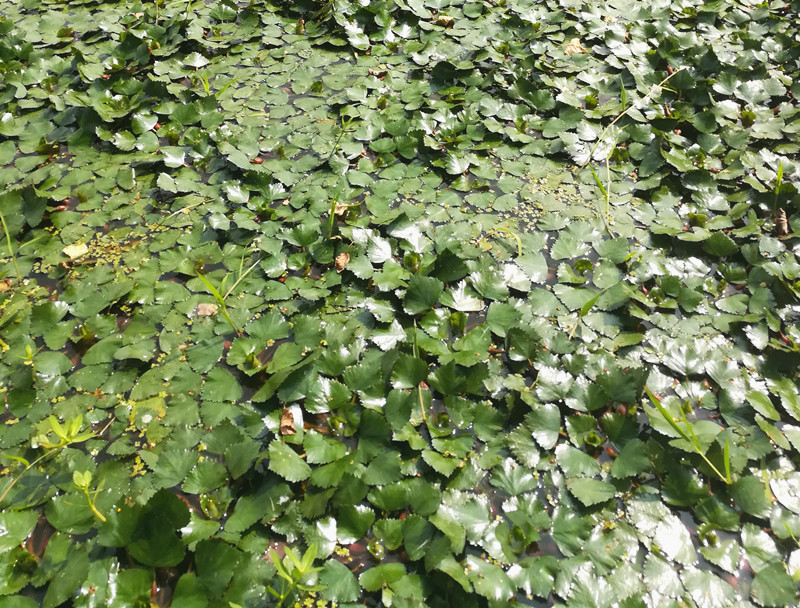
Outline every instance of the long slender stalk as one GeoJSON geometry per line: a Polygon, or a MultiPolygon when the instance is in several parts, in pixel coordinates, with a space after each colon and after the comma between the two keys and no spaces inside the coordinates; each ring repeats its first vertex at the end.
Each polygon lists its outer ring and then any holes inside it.
{"type": "Polygon", "coordinates": [[[782,185],[784,168],[783,162],[780,162],[777,172],[776,177],[775,187],[774,188],[773,213],[777,212],[778,208],[778,200],[782,185]]]}
{"type": "Polygon", "coordinates": [[[343,136],[349,127],[352,122],[352,118],[346,120],[342,117],[342,127],[333,147],[326,161],[329,161],[335,153],[339,148],[339,144],[343,136]]]}
{"type": "MultiPolygon", "coordinates": [[[[606,204],[606,223],[608,227],[608,222],[610,202],[610,196],[609,192],[606,188],[597,174],[593,166],[590,165],[590,170],[595,180],[595,181],[603,196],[606,204]]],[[[609,187],[610,185],[610,175],[609,177],[609,187]]],[[[608,163],[608,159],[606,162],[608,163]]]]}
{"type": "Polygon", "coordinates": [[[508,234],[513,237],[516,241],[518,253],[519,256],[522,256],[522,246],[521,241],[519,237],[516,233],[509,229],[501,226],[495,226],[495,230],[508,234]]]}
{"type": "MultiPolygon", "coordinates": [[[[617,116],[603,131],[595,144],[590,151],[587,159],[580,167],[578,172],[582,171],[590,161],[596,149],[604,139],[608,131],[620,120],[636,107],[636,103],[632,105],[617,116]]],[[[687,68],[681,67],[670,74],[653,88],[653,90],[642,98],[642,102],[648,101],[655,93],[657,88],[659,89],[674,76],[687,68]]]]}
{"type": "MultiPolygon", "coordinates": [[[[422,417],[422,419],[426,426],[428,425],[427,417],[425,412],[424,403],[422,392],[421,384],[418,384],[417,388],[418,396],[418,400],[422,417]]],[[[419,351],[417,341],[417,331],[416,318],[414,321],[414,330],[412,346],[412,353],[415,358],[419,358],[419,351]]]]}
{"type": "Polygon", "coordinates": [[[22,284],[22,279],[20,271],[18,266],[15,252],[14,252],[10,234],[4,215],[0,211],[0,221],[2,224],[6,237],[7,245],[10,257],[11,257],[16,273],[19,286],[22,284]]]}
{"type": "Polygon", "coordinates": [[[256,260],[242,275],[241,273],[239,277],[234,283],[228,290],[223,297],[223,300],[227,298],[234,290],[238,285],[258,264],[260,260],[256,260]]]}
{"type": "Polygon", "coordinates": [[[729,443],[727,440],[723,450],[724,465],[727,475],[723,475],[705,454],[699,440],[694,432],[693,428],[682,409],[681,412],[682,419],[688,431],[680,427],[677,422],[663,406],[655,395],[645,386],[645,390],[651,402],[668,424],[685,440],[692,445],[694,452],[698,454],[722,481],[729,485],[732,483],[730,471],[729,452],[729,443]]]}
{"type": "Polygon", "coordinates": [[[215,287],[202,275],[197,275],[206,286],[214,297],[220,308],[220,312],[224,318],[234,330],[237,334],[240,334],[240,330],[236,326],[229,315],[227,309],[225,302],[225,299],[215,287]]]}
{"type": "Polygon", "coordinates": [[[23,477],[25,473],[47,457],[57,452],[57,450],[54,450],[46,452],[32,462],[28,464],[22,472],[15,478],[11,482],[6,488],[0,496],[0,505],[5,498],[18,481],[23,477]]]}
{"type": "Polygon", "coordinates": [[[52,448],[30,463],[24,458],[6,455],[5,457],[22,463],[26,465],[24,469],[17,477],[13,479],[0,496],[0,505],[11,490],[24,475],[29,470],[49,456],[57,453],[62,449],[74,443],[80,443],[94,437],[100,436],[106,431],[113,421],[112,419],[101,431],[81,435],[80,433],[69,435],[65,434],[57,422],[53,423],[54,416],[51,416],[51,425],[59,435],[60,443],[52,446],[52,448]]]}

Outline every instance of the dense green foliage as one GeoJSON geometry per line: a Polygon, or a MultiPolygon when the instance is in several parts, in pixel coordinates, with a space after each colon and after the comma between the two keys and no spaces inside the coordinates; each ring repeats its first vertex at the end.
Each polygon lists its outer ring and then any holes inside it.
{"type": "Polygon", "coordinates": [[[176,608],[276,606],[303,599],[348,606],[609,606],[785,606],[795,603],[800,563],[800,341],[799,150],[800,128],[800,2],[531,0],[207,1],[0,0],[0,350],[0,383],[5,401],[0,447],[0,608],[172,606],[176,608]]]}

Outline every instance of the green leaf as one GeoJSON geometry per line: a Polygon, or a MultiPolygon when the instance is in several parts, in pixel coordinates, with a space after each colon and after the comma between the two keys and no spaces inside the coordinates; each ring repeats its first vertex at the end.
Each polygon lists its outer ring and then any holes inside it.
{"type": "Polygon", "coordinates": [[[82,493],[72,492],[54,498],[46,504],[45,511],[48,521],[54,528],[60,531],[75,534],[83,534],[89,531],[95,522],[94,516],[90,510],[82,493]]]}
{"type": "Polygon", "coordinates": [[[592,478],[576,478],[567,480],[567,487],[571,493],[587,507],[609,500],[614,497],[616,491],[612,484],[592,478]]]}
{"type": "Polygon", "coordinates": [[[751,586],[751,595],[756,602],[762,606],[776,607],[790,605],[796,598],[796,592],[794,582],[787,572],[785,566],[781,563],[773,563],[756,573],[755,577],[751,586]]]}
{"type": "Polygon", "coordinates": [[[444,395],[453,395],[458,394],[464,391],[466,387],[466,378],[462,368],[456,365],[454,361],[453,361],[439,367],[430,374],[428,381],[433,388],[444,395]]]}
{"type": "Polygon", "coordinates": [[[242,555],[236,548],[222,541],[215,539],[209,539],[198,543],[195,552],[195,562],[200,583],[207,591],[210,597],[220,597],[225,591],[236,570],[242,555]]]}
{"type": "Polygon", "coordinates": [[[185,504],[178,498],[165,490],[159,490],[147,503],[144,507],[134,509],[134,514],[131,519],[130,542],[128,549],[131,556],[144,565],[156,567],[170,567],[182,562],[186,548],[175,533],[189,522],[189,511],[185,504]]]}
{"type": "Polygon", "coordinates": [[[564,474],[570,477],[580,476],[583,477],[590,477],[600,473],[600,464],[588,454],[566,444],[561,444],[556,447],[555,453],[556,459],[564,474]]]}
{"type": "Polygon", "coordinates": [[[507,572],[509,577],[517,587],[521,589],[527,596],[533,595],[544,598],[548,597],[555,584],[555,578],[558,571],[558,562],[554,556],[545,555],[525,559],[511,566],[507,572]]]}
{"type": "Polygon", "coordinates": [[[239,443],[230,444],[224,451],[225,463],[233,479],[237,479],[249,470],[254,459],[258,456],[260,449],[260,444],[253,440],[248,439],[239,443]]]}
{"type": "Polygon", "coordinates": [[[215,460],[207,459],[201,461],[190,471],[185,480],[182,487],[185,493],[196,494],[207,493],[223,485],[228,479],[227,471],[223,465],[215,460]]]}
{"type": "Polygon", "coordinates": [[[375,520],[375,514],[373,510],[366,506],[362,505],[352,506],[348,505],[339,508],[338,527],[338,539],[341,544],[349,544],[357,541],[361,539],[375,520]]]}
{"type": "Polygon", "coordinates": [[[526,327],[509,328],[506,332],[506,349],[508,356],[511,361],[525,361],[532,362],[537,361],[542,352],[542,340],[540,336],[534,329],[526,327]]]}
{"type": "Polygon", "coordinates": [[[218,367],[213,369],[207,374],[205,382],[202,389],[202,396],[205,400],[218,402],[225,401],[236,402],[242,397],[242,389],[235,377],[226,370],[218,367]]]}
{"type": "Polygon", "coordinates": [[[400,354],[393,369],[390,380],[393,388],[397,389],[406,388],[414,388],[427,378],[428,372],[428,365],[424,360],[404,354],[400,354]]]}
{"type": "Polygon", "coordinates": [[[558,407],[552,404],[537,405],[526,417],[529,426],[532,430],[533,437],[540,446],[544,449],[549,450],[557,443],[561,426],[561,415],[558,407]]]}
{"type": "Polygon", "coordinates": [[[168,488],[181,484],[188,474],[194,467],[197,462],[199,454],[193,452],[181,449],[174,450],[165,450],[160,456],[153,468],[155,474],[154,484],[160,488],[168,488]]]}
{"type": "Polygon", "coordinates": [[[297,482],[307,479],[311,474],[311,469],[307,463],[288,445],[284,443],[279,439],[275,439],[270,443],[269,450],[269,459],[268,468],[290,482],[297,482]]]}
{"type": "Polygon", "coordinates": [[[470,159],[450,153],[447,157],[445,165],[448,173],[452,175],[456,175],[461,174],[468,170],[471,164],[470,159]]]}
{"type": "Polygon", "coordinates": [[[202,608],[208,604],[208,597],[199,580],[194,572],[189,572],[182,575],[178,580],[172,599],[171,605],[175,608],[202,608]]]}
{"type": "Polygon", "coordinates": [[[80,547],[69,543],[68,536],[56,536],[50,538],[44,558],[49,561],[47,569],[47,575],[51,580],[43,599],[42,604],[43,608],[54,608],[67,601],[70,597],[81,585],[88,573],[89,567],[88,547],[84,546],[80,547]]]}
{"type": "Polygon", "coordinates": [[[486,259],[482,258],[476,263],[470,262],[469,267],[471,271],[469,278],[470,282],[477,292],[485,298],[498,301],[503,301],[507,299],[509,293],[506,283],[502,280],[497,268],[492,266],[486,259]]]}
{"type": "Polygon", "coordinates": [[[319,595],[328,600],[334,602],[351,602],[357,600],[359,596],[360,590],[359,584],[352,572],[343,564],[335,559],[326,561],[319,575],[320,584],[326,586],[319,595]]]}
{"type": "Polygon", "coordinates": [[[413,514],[405,517],[403,529],[404,546],[410,560],[414,561],[422,558],[428,550],[434,534],[434,526],[424,518],[417,515],[413,514]]]}
{"type": "MultiPolygon", "coordinates": [[[[17,593],[27,585],[30,579],[32,562],[30,554],[21,547],[15,547],[10,550],[0,553],[0,606],[13,605],[23,605],[17,595],[17,604],[2,597],[17,593]]],[[[34,608],[40,604],[34,602],[34,608]]]]}
{"type": "Polygon", "coordinates": [[[703,246],[704,251],[716,257],[724,257],[731,256],[739,250],[739,246],[729,237],[725,234],[721,232],[713,232],[709,238],[704,241],[703,246]]]}
{"type": "Polygon", "coordinates": [[[620,479],[636,475],[649,470],[651,465],[648,455],[646,444],[638,439],[633,439],[624,446],[617,456],[612,466],[610,473],[616,479],[620,479]]]}
{"type": "Polygon", "coordinates": [[[417,275],[411,277],[405,297],[405,310],[411,314],[420,314],[428,311],[438,302],[439,298],[443,291],[444,287],[441,281],[433,277],[428,277],[417,275]]]}
{"type": "Polygon", "coordinates": [[[400,455],[397,451],[390,450],[382,453],[370,462],[366,469],[362,478],[364,482],[369,485],[385,485],[397,481],[401,476],[401,460],[400,455]]]}
{"type": "Polygon", "coordinates": [[[447,457],[432,450],[426,450],[428,449],[422,451],[422,458],[432,469],[446,477],[450,477],[453,473],[461,464],[461,460],[451,457],[447,457]]]}
{"type": "Polygon", "coordinates": [[[137,568],[135,569],[128,569],[120,571],[116,578],[116,592],[110,599],[109,608],[127,608],[131,606],[136,606],[147,605],[150,599],[151,590],[153,579],[152,573],[144,569],[137,568]]]}
{"type": "Polygon", "coordinates": [[[768,490],[763,481],[757,477],[752,475],[748,475],[739,479],[731,486],[730,491],[733,498],[738,506],[745,512],[756,517],[766,517],[769,511],[770,505],[768,490]]]}
{"type": "Polygon", "coordinates": [[[515,595],[516,587],[507,574],[499,567],[469,554],[466,559],[466,568],[469,580],[473,585],[476,593],[494,601],[509,601],[515,595]]]}
{"type": "Polygon", "coordinates": [[[186,354],[189,364],[194,371],[204,373],[212,369],[221,358],[224,341],[224,337],[216,337],[204,340],[190,347],[186,350],[186,354]]]}
{"type": "Polygon", "coordinates": [[[372,592],[377,591],[384,587],[401,579],[405,574],[405,566],[401,563],[389,563],[373,567],[363,572],[359,577],[359,583],[364,590],[372,592]]]}
{"type": "Polygon", "coordinates": [[[19,511],[5,510],[0,515],[0,530],[4,530],[4,534],[0,535],[0,553],[7,551],[18,545],[24,541],[32,531],[38,520],[38,514],[34,511],[19,511]]]}

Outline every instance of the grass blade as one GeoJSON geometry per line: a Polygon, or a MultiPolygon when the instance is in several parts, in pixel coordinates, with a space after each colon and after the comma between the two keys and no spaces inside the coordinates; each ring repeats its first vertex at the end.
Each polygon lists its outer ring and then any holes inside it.
{"type": "Polygon", "coordinates": [[[682,418],[690,434],[696,451],[701,454],[704,452],[700,443],[693,429],[691,424],[688,420],[685,414],[684,406],[688,405],[688,401],[680,408],[682,418]]]}
{"type": "Polygon", "coordinates": [[[220,293],[208,280],[205,276],[198,274],[197,276],[205,285],[211,293],[219,306],[220,313],[238,335],[240,332],[232,320],[228,313],[224,298],[220,293]]]}
{"type": "Polygon", "coordinates": [[[608,194],[606,189],[596,172],[593,166],[589,167],[598,187],[602,194],[605,199],[608,199],[608,194]]]}
{"type": "Polygon", "coordinates": [[[650,391],[648,387],[645,388],[646,393],[656,409],[660,412],[662,416],[682,438],[688,441],[691,440],[689,436],[677,423],[668,412],[661,404],[655,395],[650,391]]]}
{"type": "Polygon", "coordinates": [[[729,439],[726,439],[723,451],[723,462],[725,470],[726,480],[728,484],[732,483],[730,467],[729,439]]]}

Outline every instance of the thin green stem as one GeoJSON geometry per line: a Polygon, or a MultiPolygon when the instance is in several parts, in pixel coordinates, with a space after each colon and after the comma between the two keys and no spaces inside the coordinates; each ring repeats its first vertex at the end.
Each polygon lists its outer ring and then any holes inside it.
{"type": "Polygon", "coordinates": [[[23,477],[25,473],[47,457],[52,454],[56,453],[56,449],[52,451],[46,452],[32,462],[28,464],[22,472],[15,478],[11,482],[6,488],[0,496],[0,505],[5,498],[18,481],[23,477]]]}
{"type": "Polygon", "coordinates": [[[422,419],[426,426],[428,425],[427,417],[425,413],[424,402],[422,395],[422,389],[420,384],[417,388],[418,390],[418,397],[422,418],[422,419]]]}
{"type": "MultiPolygon", "coordinates": [[[[607,182],[605,199],[606,205],[606,227],[610,232],[610,196],[611,184],[610,161],[610,153],[606,155],[605,163],[606,171],[606,184],[607,182]]],[[[612,149],[616,147],[616,137],[612,149]]]]}
{"type": "Polygon", "coordinates": [[[242,275],[241,273],[239,277],[234,283],[228,290],[223,297],[223,300],[227,298],[235,289],[238,285],[258,264],[260,260],[256,260],[242,275]]]}
{"type": "Polygon", "coordinates": [[[340,132],[330,153],[326,161],[329,161],[335,153],[339,148],[339,144],[343,136],[349,127],[352,122],[353,118],[346,120],[342,117],[342,126],[340,132]]]}
{"type": "Polygon", "coordinates": [[[773,213],[777,212],[778,208],[778,203],[779,195],[781,190],[783,177],[784,167],[783,162],[780,162],[777,172],[775,186],[774,191],[773,210],[772,208],[773,213]]]}
{"type": "Polygon", "coordinates": [[[106,518],[96,507],[87,486],[82,489],[86,497],[88,505],[93,514],[102,522],[104,523],[108,520],[106,518]]]}
{"type": "Polygon", "coordinates": [[[1,221],[5,233],[8,250],[14,266],[18,281],[18,285],[22,285],[22,279],[20,271],[18,266],[15,252],[14,252],[10,234],[4,215],[0,211],[0,223],[1,221]]]}
{"type": "MultiPolygon", "coordinates": [[[[636,107],[636,104],[632,104],[631,106],[623,110],[603,131],[595,144],[590,151],[587,159],[580,167],[578,172],[582,171],[590,161],[596,149],[604,139],[608,131],[620,120],[636,107]]],[[[649,93],[642,98],[642,103],[646,103],[656,92],[657,90],[662,88],[664,84],[677,74],[687,68],[683,67],[680,67],[656,85],[653,88],[650,93],[649,93]]]]}
{"type": "Polygon", "coordinates": [[[682,419],[686,426],[688,432],[680,427],[677,422],[649,389],[645,386],[645,390],[650,400],[655,407],[668,424],[685,440],[691,444],[693,451],[699,455],[709,466],[720,479],[727,484],[731,484],[729,457],[729,447],[727,441],[724,451],[725,466],[727,475],[723,475],[708,458],[703,451],[702,446],[684,412],[681,408],[681,413],[682,419]]]}
{"type": "Polygon", "coordinates": [[[215,299],[220,308],[220,313],[239,336],[240,331],[235,325],[228,313],[224,298],[216,288],[208,280],[205,276],[198,274],[198,278],[204,283],[215,299]]]}

